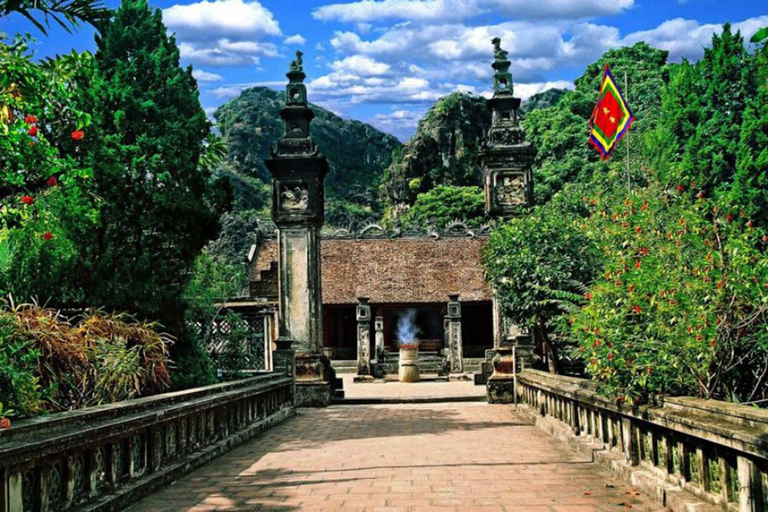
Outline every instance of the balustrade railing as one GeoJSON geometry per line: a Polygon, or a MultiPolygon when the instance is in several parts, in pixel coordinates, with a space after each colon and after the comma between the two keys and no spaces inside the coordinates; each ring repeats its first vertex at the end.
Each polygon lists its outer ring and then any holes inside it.
{"type": "Polygon", "coordinates": [[[570,427],[572,434],[599,443],[603,449],[620,455],[627,467],[639,466],[652,472],[655,477],[690,492],[702,500],[726,510],[768,511],[768,411],[735,404],[687,397],[664,399],[662,403],[651,406],[634,407],[612,401],[598,394],[593,383],[582,379],[560,376],[533,370],[525,370],[519,375],[517,394],[520,403],[535,410],[537,414],[555,419],[570,427]]]}
{"type": "Polygon", "coordinates": [[[265,374],[243,380],[155,396],[16,422],[12,428],[0,432],[0,512],[57,512],[69,510],[118,510],[261,432],[294,413],[293,379],[279,374],[265,374]]]}

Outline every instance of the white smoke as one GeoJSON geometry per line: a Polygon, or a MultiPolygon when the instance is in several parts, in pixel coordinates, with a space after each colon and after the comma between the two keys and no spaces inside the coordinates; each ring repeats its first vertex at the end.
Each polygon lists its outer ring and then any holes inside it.
{"type": "Polygon", "coordinates": [[[415,322],[417,311],[414,309],[407,309],[398,317],[397,332],[397,340],[399,345],[415,345],[417,342],[417,336],[421,333],[415,322]]]}

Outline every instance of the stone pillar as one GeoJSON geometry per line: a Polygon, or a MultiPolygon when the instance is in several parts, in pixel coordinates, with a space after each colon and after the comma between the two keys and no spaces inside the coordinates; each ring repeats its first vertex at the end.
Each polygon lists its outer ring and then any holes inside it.
{"type": "Polygon", "coordinates": [[[458,294],[449,295],[448,310],[449,327],[448,330],[450,366],[450,374],[459,374],[463,373],[463,353],[461,323],[461,307],[458,294]]]}
{"type": "Polygon", "coordinates": [[[359,297],[356,310],[357,328],[357,360],[358,376],[371,376],[370,336],[371,309],[368,303],[369,299],[364,297],[359,297]]]}
{"type": "Polygon", "coordinates": [[[375,332],[375,358],[378,363],[384,363],[384,353],[385,349],[384,342],[384,319],[382,315],[377,315],[374,322],[375,332]]]}
{"type": "Polygon", "coordinates": [[[297,57],[286,76],[290,79],[286,89],[285,106],[279,113],[285,124],[285,130],[270,158],[264,161],[272,176],[272,218],[277,227],[279,279],[279,336],[291,340],[295,349],[296,406],[324,406],[330,403],[333,387],[337,382],[329,359],[322,354],[322,317],[320,229],[324,221],[324,179],[329,169],[327,161],[319,152],[310,135],[309,125],[315,114],[308,107],[301,52],[297,52],[297,57]]]}

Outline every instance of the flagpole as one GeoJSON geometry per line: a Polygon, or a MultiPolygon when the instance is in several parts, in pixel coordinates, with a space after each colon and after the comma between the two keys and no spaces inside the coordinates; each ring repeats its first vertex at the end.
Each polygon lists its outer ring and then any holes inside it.
{"type": "MultiPolygon", "coordinates": [[[[629,130],[627,130],[626,137],[626,149],[627,147],[626,156],[626,166],[627,176],[628,192],[632,193],[631,192],[631,187],[630,164],[630,137],[629,130]]],[[[628,101],[628,75],[625,70],[625,88],[624,92],[627,103],[628,101]]]]}

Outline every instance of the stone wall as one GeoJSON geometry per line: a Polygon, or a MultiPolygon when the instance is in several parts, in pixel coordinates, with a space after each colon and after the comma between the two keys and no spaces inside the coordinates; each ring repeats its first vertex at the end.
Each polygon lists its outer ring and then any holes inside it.
{"type": "Polygon", "coordinates": [[[293,380],[289,377],[276,374],[265,374],[243,380],[155,396],[16,422],[11,429],[0,432],[0,512],[56,512],[68,510],[110,511],[122,509],[161,486],[165,485],[294,414],[293,380]]]}
{"type": "Polygon", "coordinates": [[[664,399],[663,404],[635,408],[619,404],[597,394],[594,384],[583,379],[560,376],[533,370],[524,370],[518,378],[518,399],[523,408],[536,415],[539,426],[594,455],[597,461],[619,476],[631,481],[639,490],[657,498],[661,504],[675,510],[726,510],[759,511],[768,510],[768,411],[729,403],[685,397],[664,399]]]}

